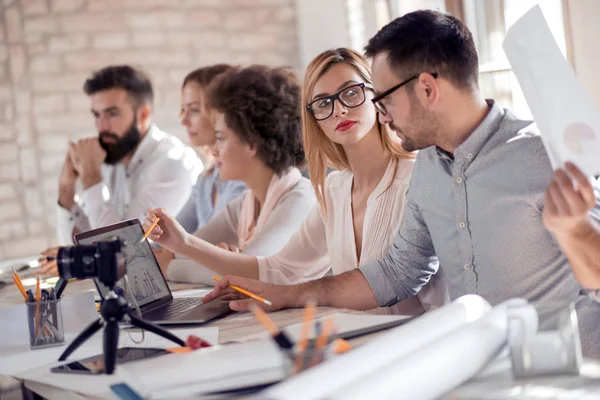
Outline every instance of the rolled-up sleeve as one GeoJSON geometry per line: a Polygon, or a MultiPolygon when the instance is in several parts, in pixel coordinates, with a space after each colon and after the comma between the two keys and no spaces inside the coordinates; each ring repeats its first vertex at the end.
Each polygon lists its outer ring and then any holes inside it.
{"type": "Polygon", "coordinates": [[[425,284],[429,282],[431,276],[437,272],[439,266],[428,229],[416,204],[408,190],[406,211],[403,222],[395,239],[387,255],[380,259],[359,267],[369,284],[380,306],[391,306],[418,293],[425,284]]]}

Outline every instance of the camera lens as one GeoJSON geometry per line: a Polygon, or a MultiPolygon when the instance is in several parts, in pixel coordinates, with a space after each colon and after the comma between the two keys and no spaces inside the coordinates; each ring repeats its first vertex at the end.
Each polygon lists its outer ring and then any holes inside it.
{"type": "Polygon", "coordinates": [[[57,260],[58,271],[60,276],[65,279],[75,278],[80,279],[85,279],[97,276],[96,263],[96,246],[83,246],[67,247],[59,249],[57,260]]]}

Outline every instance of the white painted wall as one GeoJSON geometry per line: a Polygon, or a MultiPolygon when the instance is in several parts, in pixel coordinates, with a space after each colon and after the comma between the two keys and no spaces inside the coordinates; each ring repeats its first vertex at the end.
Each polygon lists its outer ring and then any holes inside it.
{"type": "Polygon", "coordinates": [[[348,25],[348,17],[346,4],[347,0],[295,0],[298,36],[298,44],[300,59],[301,72],[303,73],[306,67],[314,57],[323,51],[328,49],[340,47],[351,47],[351,42],[350,33],[348,25]]]}

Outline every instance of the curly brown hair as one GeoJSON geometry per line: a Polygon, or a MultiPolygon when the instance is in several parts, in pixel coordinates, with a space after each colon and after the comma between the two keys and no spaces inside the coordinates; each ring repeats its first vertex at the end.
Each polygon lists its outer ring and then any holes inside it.
{"type": "Polygon", "coordinates": [[[301,90],[299,80],[291,68],[272,68],[256,65],[223,74],[208,88],[207,99],[210,107],[223,114],[227,126],[234,131],[242,141],[255,147],[259,158],[279,176],[293,166],[303,166],[304,154],[301,131],[300,96],[301,90]]]}

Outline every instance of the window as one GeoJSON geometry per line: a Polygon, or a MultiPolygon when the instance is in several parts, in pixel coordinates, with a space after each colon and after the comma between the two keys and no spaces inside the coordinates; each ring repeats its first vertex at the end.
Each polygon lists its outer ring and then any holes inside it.
{"type": "Polygon", "coordinates": [[[502,45],[507,29],[533,6],[539,4],[559,46],[565,55],[567,54],[562,4],[562,0],[487,0],[374,0],[377,8],[378,24],[382,25],[401,15],[420,9],[433,9],[452,14],[462,20],[472,32],[475,44],[478,52],[480,64],[479,79],[480,88],[485,97],[495,99],[504,107],[510,108],[518,117],[532,119],[531,113],[505,54],[502,45]]]}

